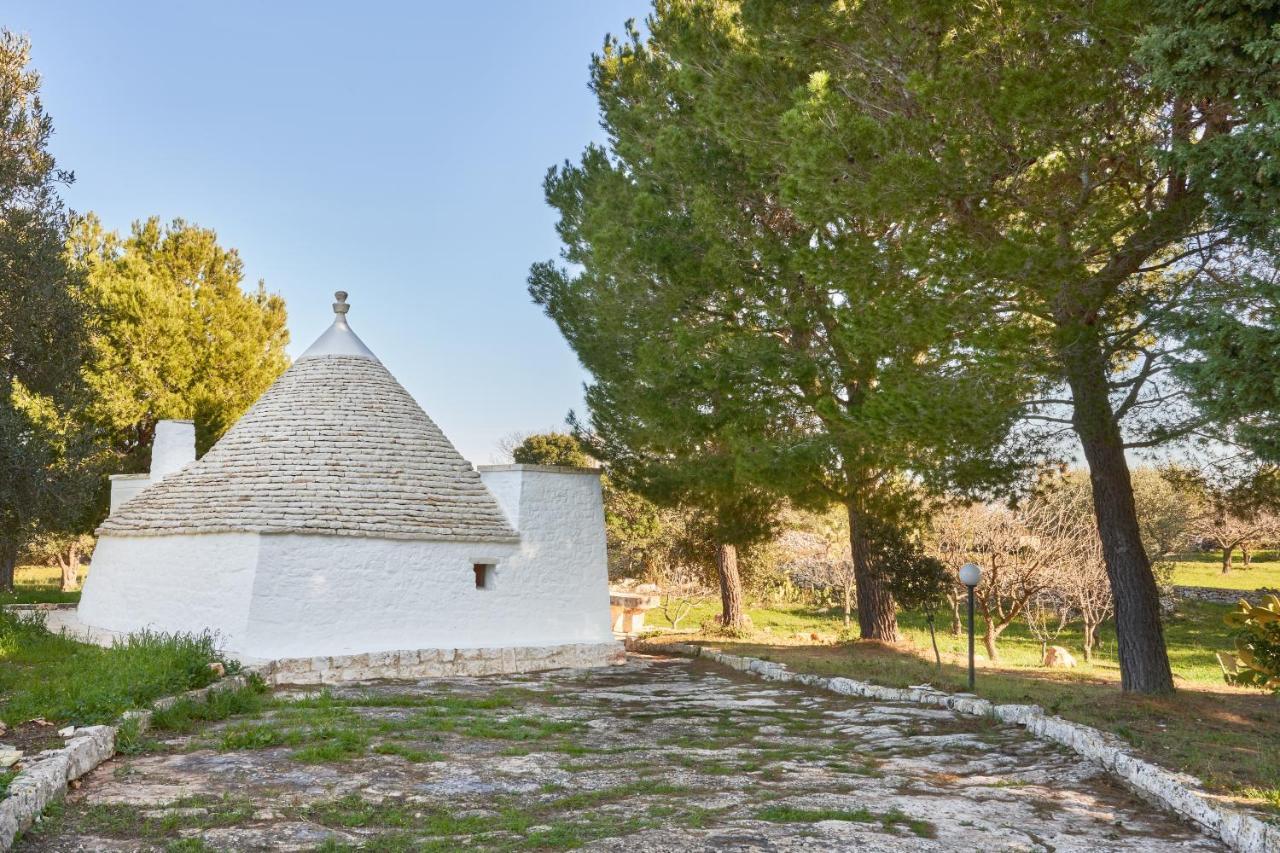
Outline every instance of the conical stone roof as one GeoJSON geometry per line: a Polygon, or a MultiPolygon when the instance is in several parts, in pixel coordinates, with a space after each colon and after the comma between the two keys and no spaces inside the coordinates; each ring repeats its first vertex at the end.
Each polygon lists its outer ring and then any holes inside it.
{"type": "Polygon", "coordinates": [[[346,293],[338,293],[335,322],[203,457],[141,492],[104,521],[99,532],[120,535],[157,535],[222,532],[300,533],[481,542],[515,542],[519,539],[479,476],[420,407],[346,324],[346,293]]]}

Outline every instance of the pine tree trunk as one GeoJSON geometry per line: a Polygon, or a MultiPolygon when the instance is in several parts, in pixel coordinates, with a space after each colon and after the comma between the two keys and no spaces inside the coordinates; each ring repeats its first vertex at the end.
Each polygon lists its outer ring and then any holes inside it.
{"type": "Polygon", "coordinates": [[[961,615],[961,598],[952,595],[949,599],[952,615],[952,619],[950,629],[952,636],[958,637],[963,635],[964,630],[963,621],[961,615]]]}
{"type": "Polygon", "coordinates": [[[843,625],[846,630],[850,628],[851,624],[851,619],[853,592],[847,582],[843,587],[843,625]]]}
{"type": "Polygon", "coordinates": [[[1073,423],[1089,466],[1095,515],[1114,601],[1120,665],[1123,691],[1157,694],[1174,692],[1173,681],[1160,618],[1157,585],[1141,540],[1130,474],[1121,435],[1109,397],[1108,366],[1097,343],[1084,329],[1077,328],[1078,337],[1063,348],[1064,364],[1073,399],[1073,423]]]}
{"type": "Polygon", "coordinates": [[[870,557],[870,546],[866,534],[867,523],[851,501],[848,506],[851,547],[854,569],[860,639],[897,643],[900,639],[896,618],[896,606],[886,580],[880,576],[878,567],[872,564],[870,557]]]}
{"type": "Polygon", "coordinates": [[[936,667],[940,672],[941,666],[940,652],[936,641],[935,622],[935,616],[931,613],[927,615],[927,622],[929,629],[932,647],[935,655],[935,663],[936,667]]]}
{"type": "Polygon", "coordinates": [[[1245,570],[1251,568],[1251,546],[1246,544],[1241,546],[1242,566],[1245,570]]]}
{"type": "Polygon", "coordinates": [[[15,592],[15,572],[18,553],[18,544],[16,540],[5,537],[0,537],[0,592],[15,592]]]}
{"type": "Polygon", "coordinates": [[[717,549],[716,558],[717,572],[720,583],[722,607],[721,625],[734,630],[743,630],[746,626],[741,581],[738,569],[736,546],[728,544],[720,544],[717,549]]]}
{"type": "Polygon", "coordinates": [[[1228,574],[1231,572],[1233,565],[1233,557],[1234,547],[1228,546],[1223,548],[1222,565],[1221,574],[1228,574]]]}

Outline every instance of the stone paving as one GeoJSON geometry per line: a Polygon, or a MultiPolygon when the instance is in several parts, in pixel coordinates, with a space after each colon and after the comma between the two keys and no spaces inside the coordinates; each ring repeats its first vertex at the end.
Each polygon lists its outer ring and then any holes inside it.
{"type": "Polygon", "coordinates": [[[89,775],[63,806],[17,844],[20,851],[307,850],[435,851],[581,848],[602,851],[1220,850],[1220,845],[1132,796],[1103,771],[1016,728],[936,709],[863,700],[754,680],[706,662],[632,655],[626,666],[341,688],[323,694],[277,691],[264,708],[153,743],[135,755],[119,756],[89,775]]]}

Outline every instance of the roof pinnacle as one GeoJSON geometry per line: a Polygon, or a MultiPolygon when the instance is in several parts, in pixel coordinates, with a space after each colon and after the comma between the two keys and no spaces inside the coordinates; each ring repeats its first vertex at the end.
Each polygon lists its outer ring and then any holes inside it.
{"type": "Polygon", "coordinates": [[[332,305],[335,314],[341,316],[347,314],[350,308],[346,302],[348,295],[346,291],[336,291],[335,296],[336,302],[332,305]]]}

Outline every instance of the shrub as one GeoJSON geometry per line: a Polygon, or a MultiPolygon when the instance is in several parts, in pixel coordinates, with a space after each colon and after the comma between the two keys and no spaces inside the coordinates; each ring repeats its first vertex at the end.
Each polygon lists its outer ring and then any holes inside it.
{"type": "Polygon", "coordinates": [[[1234,631],[1238,669],[1226,676],[1227,681],[1233,684],[1271,690],[1280,694],[1280,597],[1268,594],[1257,607],[1242,599],[1235,610],[1225,615],[1224,620],[1234,631]]]}

